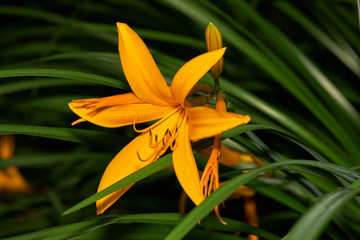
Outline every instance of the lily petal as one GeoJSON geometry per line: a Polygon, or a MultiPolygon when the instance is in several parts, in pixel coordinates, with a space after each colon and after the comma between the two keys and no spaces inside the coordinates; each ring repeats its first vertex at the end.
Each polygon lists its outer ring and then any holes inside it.
{"type": "Polygon", "coordinates": [[[223,112],[224,113],[219,112],[214,109],[207,107],[195,107],[191,108],[186,109],[189,120],[189,135],[191,140],[194,141],[205,138],[211,137],[233,128],[240,125],[248,123],[250,121],[250,117],[247,115],[245,116],[233,113],[223,112]]]}
{"type": "MultiPolygon", "coordinates": [[[[166,117],[166,119],[162,119],[160,123],[156,123],[150,127],[151,132],[145,132],[138,136],[117,154],[107,167],[103,175],[98,188],[98,192],[104,189],[122,179],[142,168],[154,161],[165,152],[168,147],[166,138],[163,142],[163,138],[169,137],[169,131],[174,133],[181,116],[184,116],[184,111],[179,110],[166,117]]],[[[126,192],[132,185],[129,185],[97,201],[97,214],[101,214],[126,192]]]]}
{"type": "Polygon", "coordinates": [[[143,101],[157,105],[169,105],[169,103],[174,102],[165,80],[157,66],[151,54],[143,41],[127,24],[118,22],[117,24],[119,39],[119,52],[123,70],[129,84],[134,93],[143,101]]]}
{"type": "Polygon", "coordinates": [[[204,200],[204,196],[201,188],[199,174],[197,166],[193,155],[189,138],[189,126],[186,119],[179,130],[179,134],[177,140],[177,146],[173,153],[173,163],[175,172],[178,179],[182,187],[191,200],[197,205],[198,205],[204,200]]]}
{"type": "Polygon", "coordinates": [[[0,159],[4,160],[12,158],[14,154],[15,146],[15,142],[14,135],[0,135],[0,159]]]}
{"type": "Polygon", "coordinates": [[[71,110],[83,119],[100,126],[111,128],[119,127],[129,125],[136,123],[140,123],[159,119],[172,111],[175,107],[167,106],[157,106],[144,102],[132,93],[126,93],[128,94],[117,95],[109,97],[93,99],[76,100],[68,104],[71,110]]]}
{"type": "Polygon", "coordinates": [[[218,50],[210,52],[205,53],[194,58],[188,62],[183,65],[179,70],[174,77],[171,85],[172,95],[176,101],[184,106],[184,101],[186,97],[189,92],[194,86],[209,70],[213,65],[221,59],[226,49],[227,48],[223,48],[218,50]]]}

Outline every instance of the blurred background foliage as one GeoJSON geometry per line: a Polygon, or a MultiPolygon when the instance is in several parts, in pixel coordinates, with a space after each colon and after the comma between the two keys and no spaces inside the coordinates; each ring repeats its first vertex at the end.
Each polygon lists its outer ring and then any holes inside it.
{"type": "MultiPolygon", "coordinates": [[[[17,195],[8,193],[0,193],[0,237],[12,239],[150,239],[178,239],[186,235],[186,239],[240,239],[232,234],[241,230],[243,239],[250,233],[258,234],[263,239],[278,239],[290,233],[286,239],[359,239],[360,209],[357,198],[360,160],[359,82],[360,72],[360,48],[357,4],[355,0],[272,1],[252,0],[197,1],[183,0],[144,1],[140,0],[68,1],[9,1],[3,0],[0,5],[0,135],[15,134],[16,148],[13,159],[0,162],[0,168],[16,165],[34,189],[31,193],[17,195]],[[87,201],[90,206],[63,216],[64,211],[95,193],[105,167],[120,149],[136,136],[131,126],[118,129],[107,129],[85,123],[71,127],[70,123],[77,119],[66,104],[73,99],[100,97],[124,93],[130,90],[122,71],[117,49],[117,36],[116,25],[117,21],[126,23],[142,37],[152,53],[162,73],[169,82],[183,63],[206,51],[204,32],[208,23],[212,22],[220,29],[226,48],[224,71],[220,83],[227,93],[229,111],[251,115],[251,124],[239,127],[224,134],[225,142],[244,153],[251,153],[268,165],[269,169],[259,170],[260,175],[244,176],[241,171],[250,167],[241,165],[221,169],[220,177],[224,180],[232,179],[232,188],[223,189],[224,196],[245,183],[257,192],[255,196],[260,222],[260,229],[244,224],[243,199],[229,200],[221,213],[229,224],[223,227],[213,216],[207,217],[199,226],[197,216],[206,216],[213,208],[211,200],[220,202],[227,198],[215,193],[202,207],[197,208],[185,217],[177,212],[181,189],[172,171],[168,168],[140,181],[104,215],[96,216],[94,201],[87,201]]],[[[208,74],[200,82],[212,84],[212,78],[208,74]]],[[[199,166],[204,166],[203,159],[199,159],[199,166]]],[[[189,201],[187,210],[194,208],[189,201]]],[[[146,175],[138,174],[139,179],[146,175]]]]}

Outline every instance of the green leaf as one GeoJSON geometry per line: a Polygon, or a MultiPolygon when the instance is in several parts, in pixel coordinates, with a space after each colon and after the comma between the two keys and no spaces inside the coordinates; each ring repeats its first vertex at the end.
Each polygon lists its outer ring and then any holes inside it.
{"type": "Polygon", "coordinates": [[[110,153],[95,152],[67,152],[65,153],[61,152],[53,153],[33,154],[35,155],[27,154],[17,154],[11,158],[11,161],[0,161],[0,169],[5,168],[10,166],[25,167],[37,167],[51,165],[55,165],[61,163],[75,161],[83,159],[91,160],[92,159],[109,159],[109,162],[114,156],[114,154],[110,153]]]}
{"type": "Polygon", "coordinates": [[[305,239],[309,240],[318,239],[322,232],[335,214],[350,200],[356,196],[360,194],[360,189],[339,189],[325,195],[313,206],[298,220],[284,239],[289,240],[301,240],[305,239]],[[303,230],[306,229],[306,231],[303,230]]]}
{"type": "Polygon", "coordinates": [[[257,124],[247,124],[245,125],[241,125],[232,129],[229,130],[223,133],[222,136],[223,139],[230,138],[246,132],[260,130],[272,130],[280,132],[284,130],[280,130],[273,127],[257,124]]]}
{"type": "Polygon", "coordinates": [[[127,84],[119,80],[99,75],[69,70],[49,69],[44,69],[30,68],[28,69],[18,69],[4,70],[0,70],[0,78],[19,77],[33,77],[37,76],[46,77],[55,77],[60,78],[71,79],[81,81],[87,81],[85,82],[100,84],[114,87],[126,90],[130,89],[127,84]]]}
{"type": "Polygon", "coordinates": [[[105,147],[107,148],[119,150],[121,146],[124,146],[127,139],[122,136],[110,133],[97,131],[93,130],[88,130],[72,128],[64,128],[52,127],[36,126],[18,125],[14,125],[0,124],[0,135],[13,134],[18,134],[49,138],[67,141],[105,147]]]}
{"type": "Polygon", "coordinates": [[[249,187],[250,187],[256,191],[256,192],[266,196],[279,202],[286,206],[287,206],[301,213],[305,212],[307,208],[300,202],[296,199],[285,193],[273,187],[265,186],[249,185],[249,187]]]}
{"type": "Polygon", "coordinates": [[[24,80],[20,80],[0,85],[0,95],[2,95],[21,91],[45,87],[69,86],[76,85],[94,85],[92,84],[94,83],[73,81],[68,79],[46,78],[42,78],[40,79],[24,80]]]}
{"type": "Polygon", "coordinates": [[[54,236],[61,235],[61,234],[70,232],[74,235],[84,231],[85,229],[87,230],[91,225],[91,227],[95,225],[97,221],[95,220],[89,220],[91,221],[87,221],[65,225],[53,227],[38,231],[21,235],[16,236],[2,239],[5,240],[26,240],[43,239],[54,236]]]}
{"type": "Polygon", "coordinates": [[[320,42],[325,46],[347,66],[354,74],[360,77],[359,59],[357,55],[354,56],[354,53],[350,51],[346,48],[342,48],[335,42],[325,33],[318,27],[306,16],[302,13],[295,7],[285,1],[277,1],[276,6],[282,11],[302,26],[308,31],[320,42]]]}

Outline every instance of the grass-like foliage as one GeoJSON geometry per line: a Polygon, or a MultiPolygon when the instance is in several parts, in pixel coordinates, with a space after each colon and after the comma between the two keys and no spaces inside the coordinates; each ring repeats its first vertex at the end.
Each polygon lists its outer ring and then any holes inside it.
{"type": "MultiPolygon", "coordinates": [[[[357,197],[360,193],[360,84],[360,53],[358,5],[355,0],[270,1],[256,0],[191,1],[185,0],[134,1],[130,0],[82,1],[1,1],[0,6],[1,25],[0,33],[0,135],[15,135],[15,153],[10,160],[0,160],[0,173],[12,166],[17,167],[32,189],[17,193],[4,190],[0,181],[0,238],[9,239],[234,239],[246,239],[249,233],[263,239],[309,240],[314,239],[360,239],[360,202],[357,197]],[[220,86],[226,92],[228,111],[251,116],[251,122],[222,133],[223,143],[264,163],[260,166],[242,163],[232,166],[220,166],[220,181],[228,181],[196,207],[188,200],[186,213],[179,213],[179,198],[182,191],[172,168],[171,153],[166,152],[163,157],[102,191],[96,194],[98,184],[107,165],[119,151],[137,136],[132,127],[104,128],[88,123],[70,126],[78,118],[67,106],[72,99],[105,97],[131,91],[123,72],[118,53],[116,22],[127,23],[145,41],[162,73],[170,82],[176,72],[185,62],[207,51],[204,37],[205,29],[209,22],[213,22],[221,32],[226,52],[224,56],[224,71],[220,78],[220,86]],[[227,200],[242,184],[254,190],[259,226],[255,227],[244,221],[244,198],[227,200]],[[102,197],[135,182],[134,186],[102,215],[97,216],[95,202],[102,197]],[[220,208],[221,217],[228,224],[224,225],[210,212],[224,201],[226,208],[220,208]]],[[[212,144],[212,139],[206,139],[192,144],[194,153],[212,144]]],[[[195,156],[200,170],[204,169],[206,158],[195,156]]],[[[214,85],[209,72],[199,82],[214,85]]],[[[148,127],[139,123],[139,128],[148,127]]]]}

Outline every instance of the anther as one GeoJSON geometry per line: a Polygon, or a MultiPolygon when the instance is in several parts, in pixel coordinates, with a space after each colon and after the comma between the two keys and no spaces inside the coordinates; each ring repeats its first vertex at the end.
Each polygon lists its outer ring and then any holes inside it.
{"type": "Polygon", "coordinates": [[[175,138],[174,140],[170,145],[171,152],[172,151],[174,151],[175,150],[177,146],[177,142],[175,138]]]}
{"type": "Polygon", "coordinates": [[[146,159],[142,159],[141,157],[138,149],[136,149],[137,156],[140,161],[145,162],[151,160],[153,156],[150,156],[150,157],[146,159]]]}
{"type": "Polygon", "coordinates": [[[164,135],[164,139],[166,137],[169,132],[171,137],[171,134],[169,130],[170,129],[167,129],[164,135]]]}

